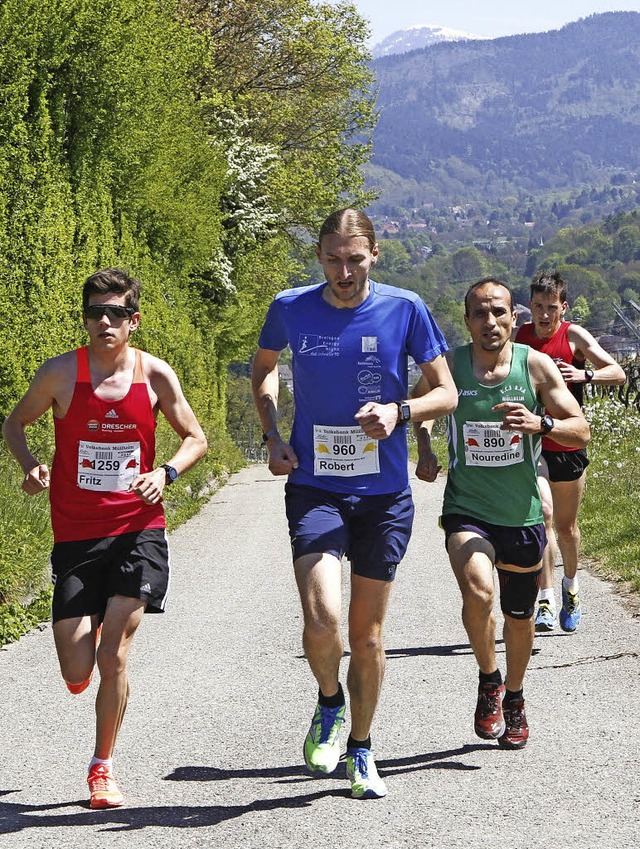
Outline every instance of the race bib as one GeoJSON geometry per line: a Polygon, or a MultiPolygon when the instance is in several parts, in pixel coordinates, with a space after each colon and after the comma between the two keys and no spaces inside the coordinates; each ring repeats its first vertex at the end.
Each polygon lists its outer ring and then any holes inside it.
{"type": "Polygon", "coordinates": [[[465,462],[467,466],[498,467],[513,465],[524,461],[524,454],[523,435],[516,431],[502,431],[497,422],[466,422],[463,427],[463,432],[465,452],[465,462]]]}
{"type": "Polygon", "coordinates": [[[337,427],[314,425],[314,475],[319,476],[326,475],[350,477],[360,475],[380,473],[379,461],[378,441],[367,436],[359,426],[347,427],[337,427]]]}
{"type": "Polygon", "coordinates": [[[79,488],[87,490],[108,492],[121,491],[126,491],[140,471],[140,442],[118,443],[96,443],[81,440],[79,444],[77,483],[79,488]]]}

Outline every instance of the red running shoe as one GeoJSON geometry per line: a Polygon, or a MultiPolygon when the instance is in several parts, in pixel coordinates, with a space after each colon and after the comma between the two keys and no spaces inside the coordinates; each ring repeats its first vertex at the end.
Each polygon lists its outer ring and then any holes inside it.
{"type": "Polygon", "coordinates": [[[478,685],[478,699],[474,719],[474,728],[476,735],[483,739],[498,739],[505,733],[505,720],[503,714],[502,702],[505,694],[505,684],[487,683],[478,685]]]}
{"type": "Polygon", "coordinates": [[[93,809],[102,809],[122,806],[124,802],[124,798],[120,792],[113,776],[107,767],[103,764],[97,763],[90,768],[87,780],[90,791],[90,807],[93,809]]]}
{"type": "Polygon", "coordinates": [[[515,699],[502,704],[506,726],[504,734],[498,739],[499,747],[507,749],[521,749],[526,745],[529,734],[529,730],[525,710],[525,704],[524,699],[515,699]]]}

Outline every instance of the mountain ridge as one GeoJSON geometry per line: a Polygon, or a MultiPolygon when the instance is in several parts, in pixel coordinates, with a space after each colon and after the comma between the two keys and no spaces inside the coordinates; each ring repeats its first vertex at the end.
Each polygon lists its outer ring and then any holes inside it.
{"type": "Polygon", "coordinates": [[[415,25],[395,31],[374,45],[371,50],[372,58],[376,59],[384,56],[400,54],[431,46],[437,43],[468,40],[484,40],[485,37],[435,24],[415,24],[415,25]]]}
{"type": "Polygon", "coordinates": [[[497,197],[519,189],[530,192],[573,186],[610,177],[616,171],[631,179],[640,168],[640,12],[609,12],[584,18],[554,31],[471,41],[438,43],[430,47],[374,59],[371,64],[376,76],[380,117],[374,135],[371,174],[383,169],[391,180],[398,178],[420,185],[425,202],[464,198],[497,197]]]}

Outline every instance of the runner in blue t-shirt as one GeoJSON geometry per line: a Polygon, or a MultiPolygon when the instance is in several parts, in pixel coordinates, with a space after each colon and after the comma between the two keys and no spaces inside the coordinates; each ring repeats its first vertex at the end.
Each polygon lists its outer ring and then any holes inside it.
{"type": "Polygon", "coordinates": [[[319,687],[319,700],[304,745],[304,761],[313,773],[330,773],[336,768],[340,754],[339,731],[345,715],[345,699],[338,675],[343,646],[340,630],[341,594],[341,556],[347,556],[351,564],[351,593],[349,611],[350,660],[347,680],[351,707],[351,731],[347,744],[347,771],[355,798],[378,798],[387,794],[371,753],[370,730],[383,679],[385,657],[381,634],[392,582],[410,537],[414,511],[407,471],[408,454],[405,423],[437,418],[456,409],[457,394],[444,356],[447,344],[425,305],[415,293],[372,282],[368,274],[378,255],[374,229],[367,216],[351,208],[332,213],[321,228],[316,252],[327,282],[318,285],[281,292],[270,305],[254,361],[252,380],[255,400],[265,433],[271,473],[289,476],[284,493],[296,577],[304,614],[303,648],[319,687]],[[278,357],[287,344],[292,349],[295,416],[289,444],[282,439],[277,429],[278,357]],[[407,401],[408,356],[417,362],[431,389],[427,395],[407,401]]]}

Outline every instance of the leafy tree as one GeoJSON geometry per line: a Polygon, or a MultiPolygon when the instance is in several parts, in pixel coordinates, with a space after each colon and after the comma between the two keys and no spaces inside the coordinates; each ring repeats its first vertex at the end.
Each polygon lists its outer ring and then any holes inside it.
{"type": "Polygon", "coordinates": [[[591,312],[587,301],[585,297],[580,294],[574,301],[571,307],[571,316],[572,320],[583,325],[587,323],[589,320],[591,312]]]}
{"type": "Polygon", "coordinates": [[[402,272],[408,269],[410,262],[410,255],[403,243],[398,240],[390,239],[379,239],[378,244],[379,244],[380,252],[376,268],[376,273],[380,270],[395,272],[402,272]]]}
{"type": "Polygon", "coordinates": [[[270,186],[272,205],[280,214],[283,229],[305,227],[314,233],[319,220],[334,207],[341,196],[363,203],[361,165],[367,160],[374,117],[371,73],[367,66],[368,54],[364,46],[369,30],[352,3],[314,2],[310,0],[245,0],[241,3],[231,3],[226,0],[179,0],[183,16],[206,38],[208,55],[199,75],[198,89],[205,117],[213,121],[220,102],[214,93],[222,93],[240,114],[252,121],[252,135],[257,142],[271,145],[279,152],[281,168],[275,170],[270,186]]]}

